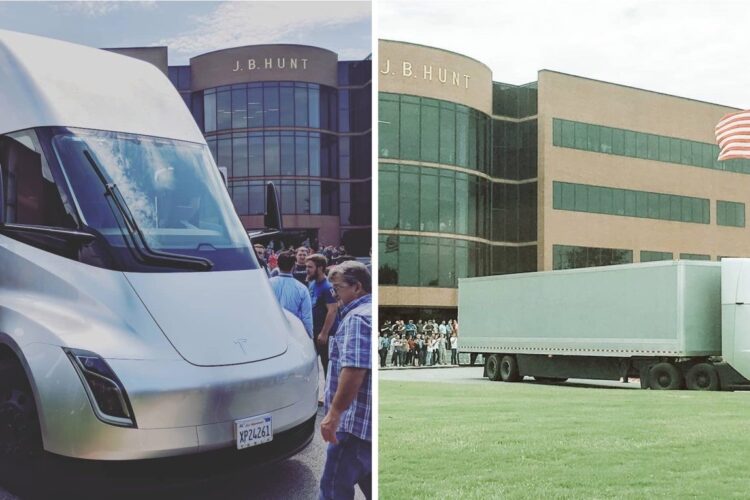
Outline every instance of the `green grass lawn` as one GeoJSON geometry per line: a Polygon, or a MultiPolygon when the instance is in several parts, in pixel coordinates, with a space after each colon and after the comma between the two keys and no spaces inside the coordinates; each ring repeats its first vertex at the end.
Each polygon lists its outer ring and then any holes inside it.
{"type": "Polygon", "coordinates": [[[628,390],[572,387],[523,383],[454,384],[380,381],[379,494],[381,499],[438,498],[522,498],[537,499],[560,498],[750,498],[750,393],[628,390]]]}

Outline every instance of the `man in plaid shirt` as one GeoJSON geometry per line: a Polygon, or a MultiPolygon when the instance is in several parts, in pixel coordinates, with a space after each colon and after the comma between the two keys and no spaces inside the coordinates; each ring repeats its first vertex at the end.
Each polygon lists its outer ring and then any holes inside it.
{"type": "Polygon", "coordinates": [[[341,303],[339,326],[334,336],[329,339],[329,374],[325,395],[325,416],[321,423],[321,433],[325,441],[329,443],[325,467],[321,481],[319,499],[353,499],[355,483],[359,486],[366,498],[371,498],[372,474],[371,426],[372,421],[371,346],[371,321],[372,313],[371,290],[371,277],[365,265],[355,261],[346,261],[329,270],[329,279],[341,303]]]}

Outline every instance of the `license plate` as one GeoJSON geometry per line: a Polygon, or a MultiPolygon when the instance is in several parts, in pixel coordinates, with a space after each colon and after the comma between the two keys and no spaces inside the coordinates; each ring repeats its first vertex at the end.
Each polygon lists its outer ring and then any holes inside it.
{"type": "Polygon", "coordinates": [[[236,446],[238,450],[269,442],[273,440],[272,416],[268,414],[235,421],[236,446]]]}

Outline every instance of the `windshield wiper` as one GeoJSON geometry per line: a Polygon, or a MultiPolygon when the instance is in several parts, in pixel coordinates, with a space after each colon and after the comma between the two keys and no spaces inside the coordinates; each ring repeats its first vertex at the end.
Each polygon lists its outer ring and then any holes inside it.
{"type": "MultiPolygon", "coordinates": [[[[114,205],[122,218],[129,237],[133,244],[133,248],[138,259],[145,264],[168,266],[203,271],[211,270],[214,264],[211,260],[201,257],[184,255],[154,250],[149,245],[144,234],[140,228],[116,184],[108,181],[102,170],[89,151],[84,150],[83,154],[89,162],[105,188],[105,196],[111,200],[110,206],[114,205]]],[[[116,222],[121,226],[118,217],[114,214],[116,222]]]]}
{"type": "Polygon", "coordinates": [[[86,244],[95,240],[96,236],[90,233],[64,228],[38,225],[5,223],[0,226],[0,233],[20,233],[33,234],[47,236],[80,243],[81,244],[86,244]]]}

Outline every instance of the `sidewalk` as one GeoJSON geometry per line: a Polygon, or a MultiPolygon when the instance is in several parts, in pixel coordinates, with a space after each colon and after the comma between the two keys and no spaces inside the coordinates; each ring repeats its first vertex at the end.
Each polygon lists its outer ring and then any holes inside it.
{"type": "MultiPolygon", "coordinates": [[[[428,369],[447,368],[470,367],[472,366],[469,361],[470,359],[469,353],[459,353],[459,364],[457,365],[448,364],[444,365],[440,364],[425,366],[400,366],[388,365],[385,367],[381,367],[378,365],[379,370],[394,370],[417,369],[428,369]]],[[[480,353],[476,360],[474,366],[482,367],[485,363],[483,357],[480,353]]],[[[390,355],[387,359],[390,361],[390,355]]],[[[379,358],[376,358],[378,362],[379,364],[379,358]]]]}
{"type": "Polygon", "coordinates": [[[382,371],[386,370],[396,370],[419,369],[430,369],[453,368],[457,368],[463,366],[471,366],[469,365],[454,365],[446,364],[448,365],[436,364],[438,365],[422,366],[394,366],[378,367],[378,369],[382,371]]]}

